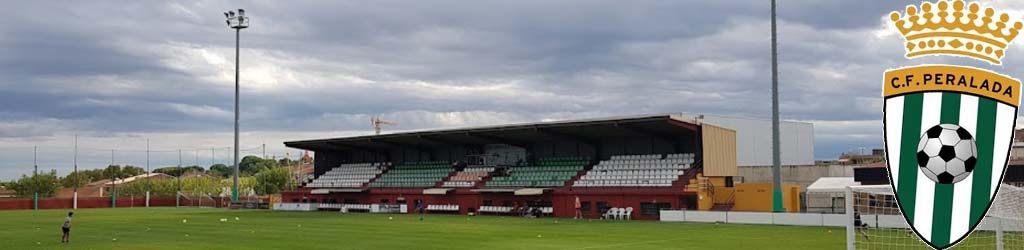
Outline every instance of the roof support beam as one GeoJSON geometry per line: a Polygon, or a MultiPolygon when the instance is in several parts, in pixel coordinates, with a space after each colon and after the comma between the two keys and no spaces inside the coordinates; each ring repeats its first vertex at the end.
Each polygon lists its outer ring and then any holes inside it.
{"type": "Polygon", "coordinates": [[[404,143],[393,141],[388,141],[382,138],[377,139],[370,139],[372,143],[376,143],[385,144],[393,147],[409,149],[413,149],[420,152],[425,152],[431,154],[433,157],[433,150],[427,147],[423,147],[422,145],[404,143]]]}
{"type": "Polygon", "coordinates": [[[634,133],[664,140],[670,142],[675,142],[679,136],[655,131],[648,129],[629,124],[624,124],[616,123],[616,126],[622,128],[626,130],[634,133]]]}
{"type": "Polygon", "coordinates": [[[344,144],[340,142],[328,142],[327,145],[329,145],[348,150],[354,150],[361,151],[378,154],[383,155],[388,155],[388,153],[384,151],[379,150],[365,147],[358,146],[346,144],[344,144]]]}
{"type": "Polygon", "coordinates": [[[465,135],[496,143],[507,144],[523,148],[528,148],[533,145],[530,142],[513,139],[491,135],[488,135],[477,132],[466,132],[465,135]]]}
{"type": "Polygon", "coordinates": [[[673,119],[668,119],[668,123],[678,126],[683,127],[690,129],[695,132],[699,132],[700,125],[696,124],[697,123],[684,122],[673,119]]]}
{"type": "Polygon", "coordinates": [[[315,152],[319,150],[320,149],[324,149],[334,151],[340,151],[338,152],[344,151],[348,151],[357,150],[355,149],[343,146],[333,144],[329,143],[323,143],[325,144],[320,144],[316,146],[313,147],[317,149],[315,149],[311,150],[315,152]]]}
{"type": "Polygon", "coordinates": [[[599,144],[598,141],[592,138],[584,136],[574,135],[567,133],[556,131],[552,129],[535,127],[534,132],[550,137],[567,140],[581,142],[595,148],[597,148],[599,144]]]}
{"type": "Polygon", "coordinates": [[[459,142],[454,140],[446,139],[434,136],[425,135],[416,136],[420,139],[433,142],[435,143],[442,144],[455,147],[469,148],[473,148],[479,146],[472,144],[459,142]]]}

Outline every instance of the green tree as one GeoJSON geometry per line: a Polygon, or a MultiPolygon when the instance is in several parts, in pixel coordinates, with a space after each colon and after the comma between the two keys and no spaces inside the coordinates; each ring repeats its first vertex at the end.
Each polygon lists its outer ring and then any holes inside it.
{"type": "Polygon", "coordinates": [[[113,180],[116,179],[123,178],[125,177],[120,165],[108,165],[104,170],[104,175],[105,179],[113,180]]]}
{"type": "Polygon", "coordinates": [[[56,195],[56,191],[60,188],[60,183],[55,170],[52,170],[48,173],[42,173],[30,176],[24,175],[11,187],[15,192],[16,195],[20,197],[32,197],[37,191],[41,197],[52,197],[56,195]]]}
{"type": "Polygon", "coordinates": [[[142,175],[146,173],[145,169],[138,167],[130,165],[126,165],[120,170],[124,173],[125,177],[128,177],[142,175]]]}
{"type": "Polygon", "coordinates": [[[205,169],[199,166],[198,166],[192,165],[194,166],[187,166],[183,168],[184,173],[205,173],[205,169]]]}
{"type": "Polygon", "coordinates": [[[281,166],[280,162],[272,159],[263,159],[257,156],[250,155],[243,157],[239,164],[239,171],[241,176],[252,176],[263,171],[271,169],[276,167],[281,166]]]}
{"type": "Polygon", "coordinates": [[[295,165],[299,163],[300,162],[296,160],[292,160],[288,158],[283,158],[279,160],[278,161],[279,165],[282,166],[290,166],[295,165]]]}
{"type": "Polygon", "coordinates": [[[230,177],[233,173],[233,169],[232,169],[226,165],[222,164],[215,164],[211,166],[210,167],[207,173],[210,175],[223,177],[224,178],[230,177]]]}
{"type": "Polygon", "coordinates": [[[72,188],[76,186],[80,188],[86,184],[94,181],[88,174],[81,171],[77,173],[73,172],[64,177],[60,179],[60,182],[63,187],[72,188]]]}
{"type": "Polygon", "coordinates": [[[209,176],[201,176],[197,177],[193,177],[182,179],[182,188],[183,192],[192,195],[208,195],[215,196],[220,194],[225,185],[221,182],[221,178],[209,176]]]}
{"type": "Polygon", "coordinates": [[[175,166],[171,166],[167,167],[163,167],[155,169],[151,172],[156,173],[161,173],[177,177],[177,176],[181,176],[183,172],[183,168],[175,166]]]}
{"type": "Polygon", "coordinates": [[[146,190],[149,190],[151,195],[174,195],[177,189],[177,184],[175,179],[149,179],[145,180],[134,181],[118,187],[122,195],[132,195],[141,196],[145,194],[146,190]]]}
{"type": "Polygon", "coordinates": [[[256,183],[254,190],[259,195],[264,195],[277,194],[294,186],[294,178],[288,168],[284,167],[274,167],[261,172],[255,175],[256,183]]]}

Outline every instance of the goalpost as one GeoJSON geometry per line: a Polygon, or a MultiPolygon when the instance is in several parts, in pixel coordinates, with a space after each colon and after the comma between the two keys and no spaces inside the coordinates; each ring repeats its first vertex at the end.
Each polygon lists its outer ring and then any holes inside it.
{"type": "MultiPolygon", "coordinates": [[[[905,221],[901,214],[890,185],[848,187],[845,198],[846,204],[845,211],[847,219],[846,227],[847,249],[851,250],[914,249],[928,248],[927,244],[920,240],[905,221]],[[855,223],[857,217],[860,217],[860,225],[855,223]]],[[[971,234],[952,249],[1024,249],[1024,188],[1003,184],[999,189],[997,197],[988,214],[971,234]]]]}

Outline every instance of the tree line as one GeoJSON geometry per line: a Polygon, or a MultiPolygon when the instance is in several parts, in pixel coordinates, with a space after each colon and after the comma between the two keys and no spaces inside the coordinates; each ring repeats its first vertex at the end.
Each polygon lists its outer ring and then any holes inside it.
{"type": "MultiPolygon", "coordinates": [[[[129,196],[133,195],[142,196],[148,189],[152,195],[173,195],[179,190],[186,194],[217,196],[229,191],[232,183],[231,177],[234,173],[232,167],[222,164],[215,164],[206,169],[200,166],[170,166],[153,169],[151,173],[161,173],[177,178],[159,179],[146,179],[130,182],[116,188],[118,195],[129,196]]],[[[0,182],[0,187],[14,191],[15,195],[21,197],[32,197],[37,191],[40,197],[54,197],[60,188],[83,187],[87,184],[99,181],[111,181],[146,174],[146,169],[130,165],[110,165],[104,168],[82,170],[60,177],[55,170],[31,175],[24,175],[16,181],[0,182]]],[[[256,195],[276,194],[296,186],[295,179],[288,167],[298,162],[286,158],[281,160],[265,159],[255,156],[246,156],[239,162],[239,188],[241,193],[250,192],[256,195]]],[[[115,192],[115,188],[108,191],[115,192]]]]}

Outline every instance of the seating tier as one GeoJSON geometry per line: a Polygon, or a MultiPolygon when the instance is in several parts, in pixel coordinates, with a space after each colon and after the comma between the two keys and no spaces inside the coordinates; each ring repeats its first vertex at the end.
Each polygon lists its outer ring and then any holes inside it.
{"type": "Polygon", "coordinates": [[[511,167],[507,176],[498,176],[486,183],[486,187],[555,187],[564,186],[566,182],[572,178],[589,164],[589,159],[584,157],[551,157],[538,160],[536,166],[529,166],[511,167]]]}
{"type": "Polygon", "coordinates": [[[453,168],[446,162],[436,161],[426,162],[407,163],[400,165],[396,165],[371,184],[370,187],[391,188],[419,188],[432,187],[453,172],[453,168]]]}
{"type": "Polygon", "coordinates": [[[356,188],[361,187],[379,174],[391,164],[390,163],[353,163],[341,164],[337,167],[333,168],[322,175],[314,179],[304,186],[311,188],[356,188]]]}
{"type": "Polygon", "coordinates": [[[664,157],[656,154],[650,155],[616,155],[607,160],[602,161],[573,184],[574,187],[668,187],[694,163],[695,154],[689,153],[682,154],[670,154],[664,157]]]}

